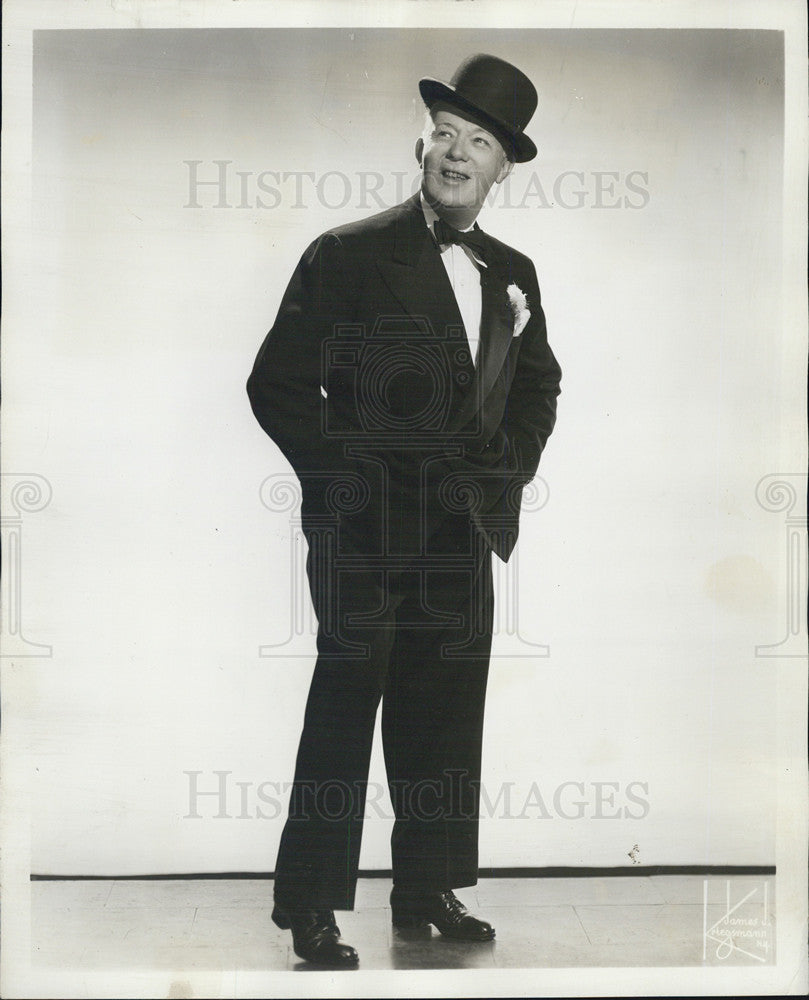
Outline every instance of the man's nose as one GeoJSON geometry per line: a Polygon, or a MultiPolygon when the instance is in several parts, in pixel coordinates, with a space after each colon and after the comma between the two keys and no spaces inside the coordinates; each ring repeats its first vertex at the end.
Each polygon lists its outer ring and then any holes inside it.
{"type": "Polygon", "coordinates": [[[462,136],[456,135],[449,149],[448,154],[449,158],[456,160],[466,160],[468,156],[466,141],[462,136]]]}

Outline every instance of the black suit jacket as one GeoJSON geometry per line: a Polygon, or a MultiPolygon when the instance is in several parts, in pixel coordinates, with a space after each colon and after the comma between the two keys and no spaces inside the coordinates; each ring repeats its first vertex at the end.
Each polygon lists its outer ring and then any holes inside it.
{"type": "Polygon", "coordinates": [[[341,477],[354,487],[345,519],[346,536],[360,552],[372,536],[377,549],[399,531],[398,544],[417,548],[439,532],[443,518],[463,519],[505,560],[516,542],[522,487],[534,477],[543,448],[554,426],[561,371],[548,344],[536,273],[529,258],[487,235],[486,267],[481,273],[482,301],[481,339],[477,367],[473,365],[455,296],[416,195],[401,205],[370,218],[326,232],[307,248],[289,283],[274,324],[261,347],[248,383],[249,399],[259,423],[282,450],[303,483],[304,520],[338,509],[340,491],[333,488],[341,477]],[[531,319],[515,336],[515,315],[507,290],[513,283],[526,295],[531,319]]]}

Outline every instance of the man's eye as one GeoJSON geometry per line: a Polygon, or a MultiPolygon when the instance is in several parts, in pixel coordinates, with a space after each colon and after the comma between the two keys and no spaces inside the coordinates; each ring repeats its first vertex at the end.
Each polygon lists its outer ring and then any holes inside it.
{"type": "Polygon", "coordinates": [[[491,144],[483,137],[476,137],[475,142],[481,145],[488,147],[491,144]]]}

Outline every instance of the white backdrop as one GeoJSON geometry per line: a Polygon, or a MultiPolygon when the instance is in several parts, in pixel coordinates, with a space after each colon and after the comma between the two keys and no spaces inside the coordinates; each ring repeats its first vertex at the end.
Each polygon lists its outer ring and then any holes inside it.
{"type": "MultiPolygon", "coordinates": [[[[535,259],[553,347],[564,370],[558,424],[543,457],[538,495],[548,502],[524,518],[516,571],[500,573],[500,609],[517,615],[519,635],[502,625],[496,636],[487,707],[481,865],[774,864],[777,775],[776,661],[754,651],[785,636],[786,594],[785,514],[765,509],[755,495],[761,477],[802,469],[803,344],[786,328],[782,268],[783,38],[773,31],[281,30],[40,32],[34,44],[32,266],[17,286],[29,321],[5,339],[6,473],[42,476],[53,492],[47,507],[22,517],[20,621],[27,641],[50,645],[51,655],[11,658],[28,682],[14,721],[30,767],[31,865],[33,872],[87,874],[271,870],[315,648],[308,631],[292,639],[294,511],[269,511],[260,498],[261,482],[290,469],[251,416],[243,384],[299,254],[315,234],[407,196],[417,176],[412,147],[422,124],[417,78],[449,75],[467,53],[486,50],[514,61],[537,83],[541,105],[529,129],[541,155],[520,168],[481,219],[482,226],[535,259]]],[[[362,868],[388,868],[389,808],[378,746],[362,861],[362,868]]]]}

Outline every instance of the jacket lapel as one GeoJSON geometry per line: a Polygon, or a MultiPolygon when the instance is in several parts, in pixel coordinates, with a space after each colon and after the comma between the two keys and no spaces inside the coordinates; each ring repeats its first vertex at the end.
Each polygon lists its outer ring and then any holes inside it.
{"type": "Polygon", "coordinates": [[[469,392],[457,415],[455,426],[460,428],[471,421],[492,389],[499,375],[511,344],[513,332],[513,322],[506,289],[509,282],[509,265],[491,241],[487,241],[487,266],[481,272],[481,291],[482,303],[479,353],[473,381],[469,392]]]}
{"type": "MultiPolygon", "coordinates": [[[[439,252],[425,224],[419,195],[404,204],[396,225],[394,251],[391,259],[378,261],[377,266],[386,285],[413,321],[423,329],[428,321],[436,338],[468,344],[458,305],[439,252]]],[[[460,392],[460,404],[451,419],[452,430],[459,429],[471,421],[496,382],[512,341],[513,321],[506,291],[509,281],[509,264],[492,241],[488,241],[487,267],[482,269],[481,284],[482,299],[480,345],[477,366],[453,364],[467,374],[455,382],[460,392]]]]}
{"type": "Polygon", "coordinates": [[[393,259],[377,261],[377,266],[387,286],[410,317],[422,327],[428,320],[435,336],[441,339],[450,339],[459,336],[466,341],[462,318],[446,270],[441,262],[440,253],[426,226],[418,195],[406,202],[396,224],[393,259]]]}
{"type": "Polygon", "coordinates": [[[484,399],[491,390],[503,366],[506,355],[512,343],[514,322],[507,294],[507,288],[510,280],[508,263],[495,249],[492,242],[488,240],[489,250],[487,257],[488,266],[481,275],[482,299],[481,340],[481,353],[478,370],[481,387],[480,399],[484,399]]]}

